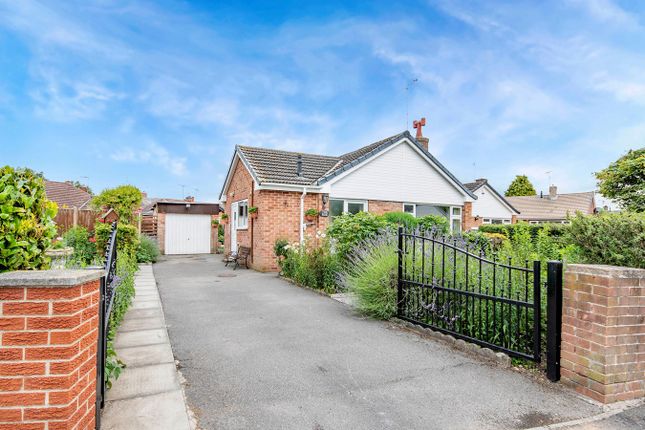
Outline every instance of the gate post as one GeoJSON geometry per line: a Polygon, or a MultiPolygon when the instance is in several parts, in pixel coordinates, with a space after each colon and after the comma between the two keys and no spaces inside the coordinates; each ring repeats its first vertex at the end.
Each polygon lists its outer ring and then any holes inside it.
{"type": "Polygon", "coordinates": [[[533,351],[534,359],[539,363],[541,359],[541,314],[542,309],[541,284],[541,263],[538,259],[533,262],[533,302],[534,310],[533,333],[533,351]]]}
{"type": "Polygon", "coordinates": [[[402,286],[403,264],[403,227],[399,225],[398,230],[398,264],[397,287],[397,316],[401,316],[403,313],[403,291],[402,286]]]}
{"type": "Polygon", "coordinates": [[[547,266],[547,347],[546,355],[547,363],[547,376],[550,381],[555,382],[560,379],[560,363],[562,312],[562,295],[563,263],[560,261],[548,261],[547,266]]]}

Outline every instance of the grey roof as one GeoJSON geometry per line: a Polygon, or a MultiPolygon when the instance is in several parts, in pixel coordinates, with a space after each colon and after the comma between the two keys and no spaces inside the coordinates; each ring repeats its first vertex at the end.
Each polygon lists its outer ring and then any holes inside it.
{"type": "Polygon", "coordinates": [[[341,160],[337,157],[311,154],[278,150],[265,148],[244,146],[238,146],[239,150],[254,171],[257,178],[260,183],[272,183],[302,185],[311,185],[317,180],[333,168],[341,160]],[[302,175],[298,177],[296,169],[298,157],[302,157],[302,175]]]}
{"type": "Polygon", "coordinates": [[[236,148],[252,170],[252,174],[260,184],[265,183],[296,185],[321,185],[341,173],[350,169],[368,159],[404,138],[406,138],[412,142],[434,163],[467,194],[476,199],[474,195],[449,171],[422,146],[412,136],[408,131],[405,131],[339,156],[330,156],[278,150],[258,147],[238,146],[236,148]],[[302,160],[302,176],[297,175],[297,161],[300,156],[302,160]]]}
{"type": "Polygon", "coordinates": [[[568,215],[574,215],[578,211],[587,214],[593,214],[595,209],[594,198],[594,192],[583,192],[579,193],[575,193],[557,194],[556,199],[551,199],[548,194],[542,197],[538,196],[525,196],[505,197],[521,212],[517,219],[528,220],[565,220],[568,215]]]}
{"type": "Polygon", "coordinates": [[[508,206],[514,211],[518,213],[522,213],[518,209],[511,204],[507,198],[502,195],[490,184],[486,178],[480,178],[468,183],[464,183],[464,186],[468,189],[473,193],[482,186],[486,185],[508,206]]]}

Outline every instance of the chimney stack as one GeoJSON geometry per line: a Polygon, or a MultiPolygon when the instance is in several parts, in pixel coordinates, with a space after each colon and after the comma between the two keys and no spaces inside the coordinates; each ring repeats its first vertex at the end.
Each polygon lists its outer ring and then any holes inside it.
{"type": "Polygon", "coordinates": [[[297,159],[296,168],[296,173],[298,177],[302,177],[302,156],[303,155],[299,154],[297,159]]]}
{"type": "Polygon", "coordinates": [[[549,190],[549,199],[554,200],[557,198],[557,186],[553,185],[550,185],[549,190]]]}
{"type": "Polygon", "coordinates": [[[416,139],[424,148],[427,152],[429,145],[429,140],[428,138],[423,136],[422,133],[422,127],[426,125],[426,118],[424,117],[420,119],[422,120],[414,120],[413,123],[413,128],[417,129],[416,135],[416,139]]]}

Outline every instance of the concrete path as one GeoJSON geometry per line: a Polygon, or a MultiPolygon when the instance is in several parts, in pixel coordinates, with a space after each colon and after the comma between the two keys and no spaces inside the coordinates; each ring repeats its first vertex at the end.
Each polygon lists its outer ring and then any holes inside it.
{"type": "Polygon", "coordinates": [[[115,348],[119,358],[128,365],[107,393],[106,405],[102,417],[102,429],[173,430],[190,430],[186,405],[165,325],[164,316],[151,265],[142,265],[135,279],[136,296],[117,334],[115,341],[115,348]]]}
{"type": "Polygon", "coordinates": [[[361,317],[344,304],[292,285],[272,274],[258,273],[250,270],[225,268],[217,256],[164,257],[154,268],[163,303],[174,353],[187,380],[186,395],[202,429],[502,429],[534,427],[596,415],[601,409],[556,384],[541,381],[510,369],[499,368],[454,350],[447,345],[401,330],[392,324],[361,317]]]}

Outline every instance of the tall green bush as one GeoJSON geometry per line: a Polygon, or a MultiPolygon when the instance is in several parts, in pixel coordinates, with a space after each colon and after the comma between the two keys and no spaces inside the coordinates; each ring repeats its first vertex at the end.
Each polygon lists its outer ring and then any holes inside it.
{"type": "Polygon", "coordinates": [[[571,227],[567,235],[567,241],[576,247],[576,251],[585,263],[624,266],[639,268],[645,268],[645,213],[604,213],[596,216],[586,216],[579,213],[571,219],[571,227]]]}
{"type": "Polygon", "coordinates": [[[282,275],[292,280],[300,285],[315,289],[322,290],[328,293],[332,293],[337,292],[337,284],[336,280],[339,267],[339,263],[338,256],[331,252],[328,242],[325,241],[321,246],[310,248],[304,245],[295,244],[286,246],[282,240],[277,240],[274,248],[281,270],[282,275]]]}
{"type": "MultiPolygon", "coordinates": [[[[139,236],[136,227],[128,224],[117,222],[117,249],[120,254],[126,254],[131,257],[135,256],[139,241],[139,236]]],[[[95,232],[96,244],[98,252],[101,253],[105,251],[112,229],[111,224],[97,222],[95,225],[95,232]]]]}
{"type": "Polygon", "coordinates": [[[446,234],[449,232],[450,226],[448,219],[446,217],[439,215],[426,215],[418,218],[418,224],[420,229],[427,232],[432,231],[442,234],[446,234]]]}
{"type": "Polygon", "coordinates": [[[345,257],[352,248],[359,243],[364,240],[375,235],[387,226],[387,222],[383,218],[367,212],[360,212],[356,214],[347,213],[336,217],[327,230],[327,234],[332,241],[335,249],[341,259],[345,257]]]}
{"type": "Polygon", "coordinates": [[[410,228],[414,228],[418,226],[419,222],[418,218],[413,215],[409,213],[401,212],[387,212],[381,216],[386,223],[396,225],[401,225],[410,228]]]}
{"type": "Polygon", "coordinates": [[[98,258],[96,245],[91,239],[90,234],[86,228],[81,226],[77,226],[70,229],[63,234],[63,244],[74,249],[71,261],[72,265],[86,266],[95,263],[98,258]]]}
{"type": "Polygon", "coordinates": [[[131,185],[123,185],[113,188],[104,190],[98,195],[93,198],[92,202],[92,206],[100,210],[106,210],[111,208],[116,212],[119,217],[119,223],[134,223],[134,211],[138,209],[142,201],[142,194],[139,189],[131,185]]]}
{"type": "Polygon", "coordinates": [[[0,168],[0,272],[16,270],[35,269],[43,269],[48,267],[50,260],[45,254],[56,234],[56,228],[53,220],[57,211],[56,204],[46,199],[44,180],[42,176],[29,169],[15,169],[9,166],[0,168]]]}

